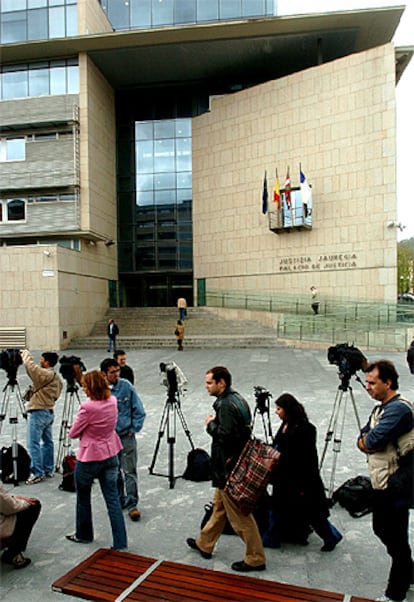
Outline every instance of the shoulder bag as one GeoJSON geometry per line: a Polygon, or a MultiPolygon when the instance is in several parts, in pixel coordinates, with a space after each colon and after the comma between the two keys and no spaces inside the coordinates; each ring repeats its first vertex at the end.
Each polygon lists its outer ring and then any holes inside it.
{"type": "Polygon", "coordinates": [[[270,479],[272,471],[276,468],[280,453],[271,446],[256,438],[250,438],[246,443],[239,457],[237,462],[229,476],[224,490],[239,508],[243,514],[247,516],[254,510],[270,479]]]}

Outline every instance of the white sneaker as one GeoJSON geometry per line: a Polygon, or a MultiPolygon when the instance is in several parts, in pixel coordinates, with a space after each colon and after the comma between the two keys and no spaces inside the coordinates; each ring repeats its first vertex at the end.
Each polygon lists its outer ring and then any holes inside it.
{"type": "Polygon", "coordinates": [[[36,476],[32,474],[29,477],[26,481],[26,485],[30,485],[35,484],[42,482],[45,478],[45,476],[44,475],[40,476],[36,476]]]}

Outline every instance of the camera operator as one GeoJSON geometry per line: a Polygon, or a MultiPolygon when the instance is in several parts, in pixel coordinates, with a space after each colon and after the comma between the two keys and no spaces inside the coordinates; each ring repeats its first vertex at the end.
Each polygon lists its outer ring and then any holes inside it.
{"type": "Polygon", "coordinates": [[[398,393],[398,374],[393,364],[386,360],[378,360],[366,368],[366,388],[370,396],[379,402],[373,409],[366,425],[362,428],[357,444],[359,449],[367,455],[368,467],[374,492],[372,522],[374,532],[386,547],[392,561],[387,587],[382,600],[390,602],[403,602],[412,580],[412,571],[413,563],[408,535],[409,515],[412,493],[413,450],[408,441],[413,428],[413,415],[409,403],[402,399],[398,393]],[[401,468],[406,474],[407,488],[393,487],[393,480],[401,468]],[[403,436],[408,444],[406,450],[402,445],[403,436]]]}
{"type": "Polygon", "coordinates": [[[40,359],[40,365],[36,364],[28,350],[21,350],[21,357],[27,373],[33,384],[33,392],[27,404],[28,421],[27,434],[28,450],[31,457],[31,474],[26,484],[30,485],[54,476],[54,448],[52,432],[52,427],[54,420],[54,406],[62,391],[63,384],[61,379],[54,369],[59,357],[55,352],[43,352],[40,359]]]}
{"type": "Polygon", "coordinates": [[[139,498],[138,491],[137,459],[137,444],[135,436],[142,428],[146,414],[142,402],[133,386],[128,380],[119,377],[120,367],[117,361],[111,357],[101,361],[100,369],[105,375],[112,393],[117,398],[118,416],[116,431],[120,438],[124,449],[119,454],[120,472],[118,482],[118,489],[122,507],[127,509],[130,519],[135,522],[140,520],[140,513],[137,507],[139,498]]]}
{"type": "Polygon", "coordinates": [[[224,490],[227,479],[251,433],[251,414],[249,406],[242,396],[231,388],[231,375],[225,367],[218,366],[210,369],[206,374],[205,381],[208,394],[217,398],[213,405],[215,416],[208,416],[205,420],[207,433],[212,437],[211,453],[212,471],[213,476],[212,483],[216,488],[213,501],[213,513],[208,521],[201,531],[197,539],[189,538],[185,541],[189,547],[198,551],[203,558],[210,559],[215,545],[222,533],[226,523],[227,517],[236,534],[242,539],[246,546],[244,560],[235,562],[230,566],[233,570],[242,572],[261,571],[266,569],[264,549],[259,531],[253,514],[245,516],[224,490]]]}

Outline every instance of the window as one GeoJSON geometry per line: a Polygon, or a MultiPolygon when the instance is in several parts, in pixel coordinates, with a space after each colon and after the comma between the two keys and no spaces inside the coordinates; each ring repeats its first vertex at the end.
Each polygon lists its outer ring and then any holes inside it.
{"type": "Polygon", "coordinates": [[[19,138],[0,138],[0,162],[11,161],[25,161],[25,137],[19,138]]]}
{"type": "Polygon", "coordinates": [[[2,221],[18,221],[25,220],[25,210],[26,204],[24,199],[7,199],[9,200],[3,201],[2,216],[3,217],[2,221]]]}
{"type": "Polygon", "coordinates": [[[30,96],[34,97],[46,95],[69,94],[75,94],[79,93],[79,70],[77,59],[67,59],[65,60],[56,60],[16,65],[8,65],[0,66],[0,100],[21,98],[30,96]]]}

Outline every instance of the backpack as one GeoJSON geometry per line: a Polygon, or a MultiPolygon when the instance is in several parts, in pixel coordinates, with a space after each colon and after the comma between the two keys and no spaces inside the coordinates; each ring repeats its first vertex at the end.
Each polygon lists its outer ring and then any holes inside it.
{"type": "Polygon", "coordinates": [[[15,478],[13,460],[13,443],[10,447],[1,447],[0,463],[1,475],[1,480],[5,483],[13,483],[27,480],[30,474],[30,470],[31,458],[24,446],[17,442],[17,479],[15,478]]]}
{"type": "Polygon", "coordinates": [[[62,467],[63,475],[61,484],[59,485],[59,489],[65,491],[75,492],[75,484],[74,473],[76,462],[76,454],[67,454],[62,460],[62,467]]]}
{"type": "Polygon", "coordinates": [[[373,490],[370,479],[367,477],[359,475],[346,481],[337,489],[333,492],[332,499],[332,504],[338,503],[348,511],[353,518],[358,518],[372,512],[372,508],[373,490]]]}
{"type": "Polygon", "coordinates": [[[190,451],[187,456],[187,466],[183,475],[182,476],[184,479],[198,482],[203,481],[207,481],[212,478],[211,465],[211,459],[208,453],[204,450],[200,448],[197,448],[190,451]]]}

